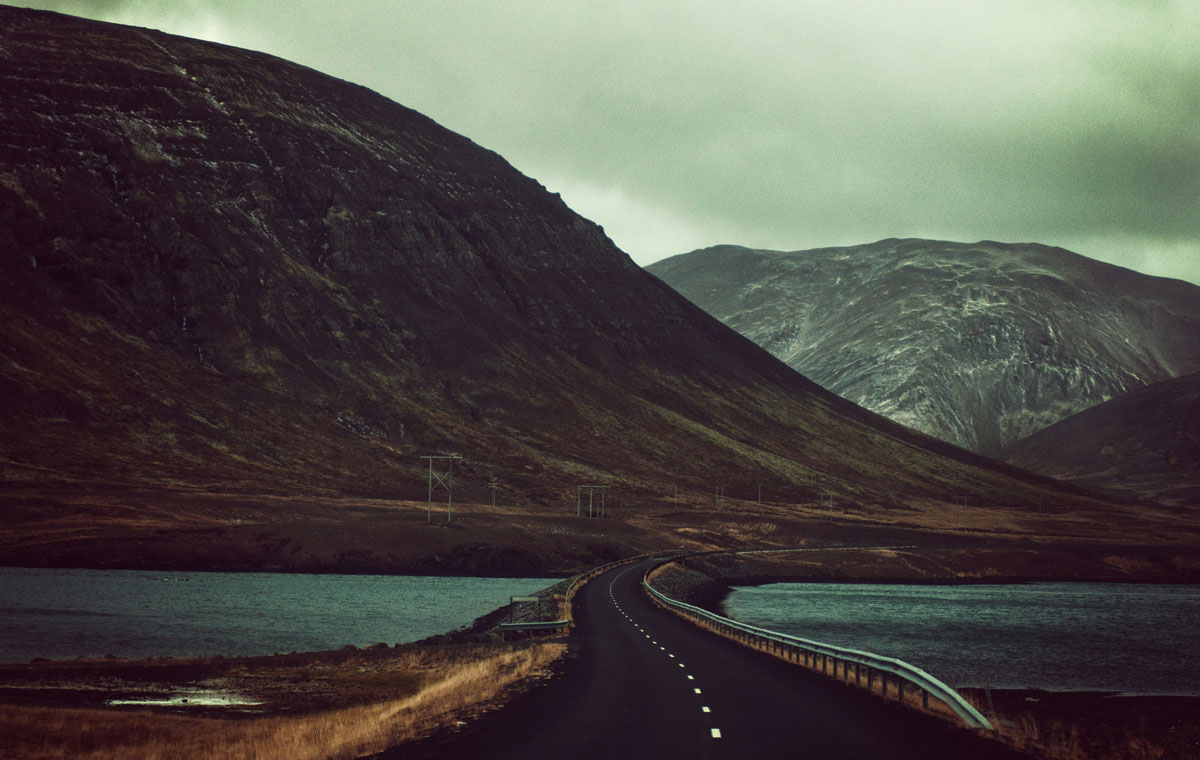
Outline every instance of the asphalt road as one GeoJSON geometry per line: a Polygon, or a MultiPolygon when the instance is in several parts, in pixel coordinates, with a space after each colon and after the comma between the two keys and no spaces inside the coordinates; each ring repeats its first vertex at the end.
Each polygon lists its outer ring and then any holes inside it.
{"type": "Polygon", "coordinates": [[[561,758],[565,760],[665,758],[816,758],[822,760],[903,758],[973,760],[1028,758],[939,720],[883,702],[879,698],[707,633],[651,604],[639,588],[647,562],[609,572],[589,582],[576,597],[577,646],[558,677],[453,740],[415,748],[394,757],[451,758],[561,758]]]}

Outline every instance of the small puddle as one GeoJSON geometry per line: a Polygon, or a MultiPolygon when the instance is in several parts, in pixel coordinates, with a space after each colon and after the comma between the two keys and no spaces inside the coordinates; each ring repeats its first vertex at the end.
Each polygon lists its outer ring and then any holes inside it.
{"type": "Polygon", "coordinates": [[[251,700],[240,695],[224,692],[202,691],[198,692],[155,697],[131,698],[106,700],[106,704],[115,706],[126,705],[171,707],[236,707],[260,705],[264,702],[251,700]]]}

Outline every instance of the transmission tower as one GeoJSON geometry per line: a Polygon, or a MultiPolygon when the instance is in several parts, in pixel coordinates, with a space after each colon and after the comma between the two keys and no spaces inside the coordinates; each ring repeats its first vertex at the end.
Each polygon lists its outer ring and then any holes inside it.
{"type": "Polygon", "coordinates": [[[452,522],[452,478],[454,461],[463,459],[460,455],[450,454],[448,455],[428,455],[420,457],[429,461],[427,512],[427,522],[432,523],[432,494],[435,488],[441,486],[447,489],[447,523],[452,522]],[[446,460],[447,472],[434,471],[434,460],[446,460]]]}

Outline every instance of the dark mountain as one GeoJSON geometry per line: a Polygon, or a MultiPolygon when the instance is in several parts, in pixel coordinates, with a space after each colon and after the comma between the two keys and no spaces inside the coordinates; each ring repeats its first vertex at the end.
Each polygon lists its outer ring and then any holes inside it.
{"type": "Polygon", "coordinates": [[[651,264],[648,269],[698,305],[829,390],[903,424],[981,453],[998,456],[1005,446],[1071,414],[1140,386],[1200,369],[1200,288],[1181,281],[1146,276],[1059,249],[1033,244],[959,243],[919,240],[885,240],[870,245],[782,253],[719,245],[651,264]]]}
{"type": "Polygon", "coordinates": [[[1010,446],[1005,453],[1006,461],[1055,477],[1124,497],[1134,496],[1176,505],[1200,505],[1200,372],[1139,388],[1067,418],[1010,446]]]}
{"type": "MultiPolygon", "coordinates": [[[[56,552],[61,541],[98,541],[97,520],[106,519],[106,552],[142,552],[184,521],[228,539],[237,523],[303,513],[319,521],[418,500],[423,525],[428,454],[459,452],[455,500],[485,501],[497,481],[502,502],[561,507],[580,483],[605,483],[628,505],[668,497],[674,485],[712,494],[715,484],[746,492],[761,482],[775,500],[803,504],[834,493],[841,505],[935,505],[966,493],[978,505],[1093,503],[1046,480],[928,439],[831,395],[707,315],[631,262],[599,229],[495,154],[374,92],[267,55],[55,14],[0,8],[0,485],[14,556],[25,562],[94,562],[56,552]],[[52,526],[22,545],[22,525],[52,526]]],[[[440,568],[481,552],[444,532],[389,540],[391,546],[419,540],[440,568]]],[[[582,542],[571,530],[504,524],[488,541],[582,542]]],[[[313,537],[356,553],[365,535],[342,528],[313,537]]],[[[293,538],[260,534],[263,556],[275,557],[293,538]]],[[[611,527],[586,552],[616,551],[611,527]]],[[[232,563],[214,543],[209,564],[232,563]]]]}

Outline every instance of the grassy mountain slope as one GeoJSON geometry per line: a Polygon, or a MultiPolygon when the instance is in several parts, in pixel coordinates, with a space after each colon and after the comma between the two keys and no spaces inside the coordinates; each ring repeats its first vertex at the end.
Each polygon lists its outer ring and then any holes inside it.
{"type": "Polygon", "coordinates": [[[1013,444],[1006,453],[1007,461],[1062,479],[1125,497],[1134,496],[1174,504],[1200,505],[1200,372],[1143,387],[1078,413],[1013,444]]]}

